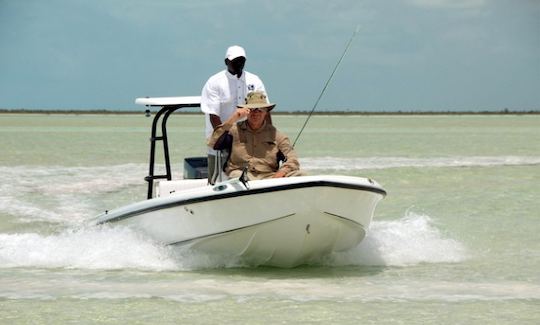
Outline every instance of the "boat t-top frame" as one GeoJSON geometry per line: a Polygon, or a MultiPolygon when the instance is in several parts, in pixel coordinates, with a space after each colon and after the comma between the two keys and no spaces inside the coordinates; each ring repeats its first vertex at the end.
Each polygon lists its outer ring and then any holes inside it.
{"type": "MultiPolygon", "coordinates": [[[[172,177],[170,159],[168,146],[167,129],[166,125],[169,117],[172,113],[181,108],[188,107],[200,107],[200,96],[188,96],[184,97],[156,97],[152,98],[148,97],[144,98],[138,98],[135,100],[135,104],[144,105],[147,107],[162,107],[155,115],[153,119],[150,141],[151,142],[150,151],[149,174],[144,178],[148,183],[147,199],[151,199],[153,196],[154,180],[159,179],[166,179],[170,181],[172,177]],[[155,175],[155,165],[156,143],[158,141],[162,141],[163,145],[163,149],[165,169],[165,174],[155,175]],[[161,130],[161,135],[158,135],[158,125],[161,130]]],[[[150,114],[149,108],[145,113],[150,114]]]]}

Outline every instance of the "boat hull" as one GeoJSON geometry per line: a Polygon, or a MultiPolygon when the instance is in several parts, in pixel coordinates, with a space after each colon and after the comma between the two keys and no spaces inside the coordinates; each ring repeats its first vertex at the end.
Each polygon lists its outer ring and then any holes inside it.
{"type": "Polygon", "coordinates": [[[365,230],[362,225],[330,214],[314,212],[313,213],[293,214],[266,222],[192,240],[184,244],[193,250],[221,256],[230,256],[234,258],[240,257],[243,264],[254,265],[264,265],[280,267],[292,267],[303,264],[307,264],[318,261],[321,257],[335,251],[344,250],[357,245],[365,236],[365,230]]]}
{"type": "Polygon", "coordinates": [[[168,245],[183,246],[209,254],[217,254],[235,257],[250,265],[268,265],[282,267],[292,267],[310,262],[334,251],[346,250],[355,246],[364,238],[377,204],[384,196],[385,192],[378,185],[363,178],[323,177],[300,177],[288,179],[249,182],[249,190],[236,180],[202,188],[184,191],[168,197],[150,200],[100,216],[97,223],[117,223],[140,229],[153,238],[168,245]]]}

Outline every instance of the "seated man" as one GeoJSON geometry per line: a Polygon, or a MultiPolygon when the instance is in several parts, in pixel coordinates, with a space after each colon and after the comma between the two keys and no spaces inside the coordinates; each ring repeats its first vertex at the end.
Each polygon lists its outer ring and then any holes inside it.
{"type": "Polygon", "coordinates": [[[240,177],[244,168],[247,167],[247,175],[249,180],[269,178],[274,178],[305,175],[299,168],[299,162],[287,136],[280,132],[271,124],[266,121],[266,117],[269,111],[276,105],[268,103],[265,93],[260,91],[248,93],[245,105],[238,105],[237,109],[227,121],[217,127],[208,141],[208,146],[219,149],[219,144],[223,142],[228,133],[232,136],[232,148],[225,171],[230,178],[240,177]],[[285,162],[280,166],[278,159],[278,154],[285,162]],[[246,117],[248,120],[238,121],[246,117]]]}

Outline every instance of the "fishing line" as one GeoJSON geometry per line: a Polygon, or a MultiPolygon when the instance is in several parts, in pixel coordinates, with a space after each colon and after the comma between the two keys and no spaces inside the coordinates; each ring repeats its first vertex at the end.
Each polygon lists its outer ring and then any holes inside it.
{"type": "Polygon", "coordinates": [[[339,60],[333,70],[330,76],[327,80],[325,85],[315,103],[308,116],[296,138],[292,145],[293,149],[299,138],[311,117],[317,106],[322,97],[323,96],[335,73],[342,61],[348,51],[351,44],[356,35],[359,31],[359,26],[357,26],[356,29],[350,39],[346,46],[346,47],[339,60]]]}

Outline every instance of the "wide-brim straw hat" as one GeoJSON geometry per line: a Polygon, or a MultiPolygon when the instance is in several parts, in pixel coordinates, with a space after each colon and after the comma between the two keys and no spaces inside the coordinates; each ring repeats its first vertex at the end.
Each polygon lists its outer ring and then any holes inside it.
{"type": "Polygon", "coordinates": [[[241,105],[238,105],[238,107],[243,108],[253,109],[258,108],[266,108],[267,111],[270,111],[277,105],[273,103],[269,103],[267,97],[265,93],[261,91],[255,91],[253,92],[249,92],[246,97],[246,103],[241,105]]]}

